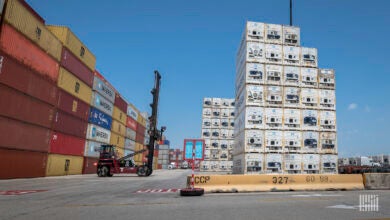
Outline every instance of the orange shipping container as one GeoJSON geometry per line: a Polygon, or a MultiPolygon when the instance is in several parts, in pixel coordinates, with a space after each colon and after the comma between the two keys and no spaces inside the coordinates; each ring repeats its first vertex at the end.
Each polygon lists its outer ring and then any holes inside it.
{"type": "Polygon", "coordinates": [[[36,44],[43,50],[54,58],[58,61],[60,61],[62,48],[61,42],[46,28],[42,21],[38,19],[33,10],[27,5],[18,0],[8,0],[6,5],[5,12],[4,20],[14,27],[20,32],[36,44]]]}
{"type": "Polygon", "coordinates": [[[37,46],[33,44],[26,38],[9,25],[3,24],[1,28],[0,47],[4,52],[18,60],[20,62],[36,71],[38,73],[46,77],[52,81],[56,82],[58,77],[59,68],[59,64],[52,58],[43,51],[37,46]]]}

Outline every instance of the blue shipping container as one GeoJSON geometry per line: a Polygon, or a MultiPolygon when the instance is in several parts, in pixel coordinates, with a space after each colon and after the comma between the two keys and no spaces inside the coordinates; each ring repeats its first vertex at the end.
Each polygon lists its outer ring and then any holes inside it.
{"type": "Polygon", "coordinates": [[[90,107],[89,122],[93,124],[97,125],[108,130],[111,130],[112,121],[112,117],[108,115],[93,107],[90,107]]]}

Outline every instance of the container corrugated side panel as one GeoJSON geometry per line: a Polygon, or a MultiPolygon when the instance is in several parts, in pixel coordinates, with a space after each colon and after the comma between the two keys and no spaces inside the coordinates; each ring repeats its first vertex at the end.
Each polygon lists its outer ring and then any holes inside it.
{"type": "Polygon", "coordinates": [[[126,132],[125,137],[126,137],[134,141],[135,141],[136,137],[136,131],[135,131],[130,128],[126,128],[126,132]]]}
{"type": "Polygon", "coordinates": [[[113,120],[112,123],[111,131],[112,131],[122,136],[125,136],[126,134],[126,128],[123,124],[116,120],[113,120]]]}
{"type": "Polygon", "coordinates": [[[137,127],[137,131],[136,129],[137,133],[138,134],[143,135],[144,137],[146,129],[146,128],[140,124],[138,122],[137,127]]]}
{"type": "Polygon", "coordinates": [[[96,174],[97,172],[97,166],[93,165],[98,162],[98,160],[97,158],[85,157],[84,156],[83,169],[82,173],[85,174],[96,174]]]}
{"type": "Polygon", "coordinates": [[[141,115],[143,114],[138,114],[137,122],[143,126],[144,127],[146,127],[146,119],[141,115]]]}
{"type": "Polygon", "coordinates": [[[94,75],[92,71],[82,62],[72,53],[65,47],[63,47],[61,59],[61,65],[84,82],[89,86],[92,87],[93,83],[94,75]]]}
{"type": "Polygon", "coordinates": [[[86,121],[83,121],[78,118],[61,111],[57,111],[54,118],[52,128],[54,131],[58,131],[67,134],[82,138],[86,137],[87,128],[88,124],[86,121]]]}
{"type": "Polygon", "coordinates": [[[116,102],[115,101],[115,90],[107,83],[103,82],[99,77],[95,76],[94,79],[93,86],[93,90],[97,91],[97,92],[112,103],[116,102]]]}
{"type": "Polygon", "coordinates": [[[32,41],[36,44],[44,51],[49,54],[58,61],[60,61],[61,55],[62,46],[60,41],[47,29],[43,23],[39,20],[26,8],[17,0],[8,0],[4,17],[6,22],[10,24],[32,41]]]}
{"type": "Polygon", "coordinates": [[[118,147],[116,147],[117,155],[119,158],[123,157],[124,155],[124,148],[118,147]]]}
{"type": "Polygon", "coordinates": [[[60,68],[59,76],[58,81],[58,87],[62,88],[64,90],[74,96],[80,99],[89,105],[91,101],[92,93],[92,89],[86,84],[80,80],[75,76],[63,68],[60,68]]]}
{"type": "Polygon", "coordinates": [[[114,145],[118,147],[124,148],[125,143],[125,139],[124,136],[119,135],[115,133],[111,133],[110,142],[110,144],[114,145]]]}
{"type": "Polygon", "coordinates": [[[49,154],[48,157],[47,163],[46,176],[54,176],[71,175],[82,174],[83,162],[83,157],[66,155],[53,154],[49,154]]]}
{"type": "Polygon", "coordinates": [[[52,135],[50,143],[50,149],[49,153],[58,154],[69,155],[80,156],[84,156],[85,139],[80,138],[65,134],[57,132],[53,132],[52,135]]]}
{"type": "Polygon", "coordinates": [[[46,27],[63,43],[65,47],[66,47],[80,60],[91,70],[93,71],[95,69],[96,59],[94,55],[91,52],[72,32],[68,27],[47,25],[46,27]],[[83,50],[84,52],[81,51],[83,50]]]}
{"type": "Polygon", "coordinates": [[[48,128],[50,128],[54,115],[54,107],[49,104],[43,102],[30,96],[28,96],[16,90],[6,86],[0,84],[0,115],[8,117],[41,126],[48,128]]]}
{"type": "Polygon", "coordinates": [[[116,94],[115,99],[114,105],[120,109],[121,111],[127,113],[127,105],[128,105],[126,101],[119,95],[121,94],[116,94]]]}
{"type": "Polygon", "coordinates": [[[127,127],[135,131],[137,131],[137,126],[138,124],[132,117],[128,116],[127,119],[126,123],[126,127],[127,127]]]}
{"type": "Polygon", "coordinates": [[[8,149],[0,148],[0,153],[1,157],[0,164],[1,169],[0,170],[0,179],[26,178],[43,177],[45,176],[47,157],[47,153],[35,152],[30,151],[12,150],[8,149]]]}
{"type": "Polygon", "coordinates": [[[97,142],[89,140],[87,140],[85,144],[85,149],[84,156],[89,157],[91,157],[98,158],[100,154],[100,149],[101,145],[103,145],[106,143],[97,142]]]}
{"type": "Polygon", "coordinates": [[[125,113],[122,111],[116,106],[115,105],[113,111],[113,115],[112,117],[120,122],[121,124],[126,125],[127,117],[126,113],[125,113]]]}
{"type": "Polygon", "coordinates": [[[0,147],[15,149],[34,151],[43,152],[48,152],[49,148],[50,134],[50,130],[46,128],[30,124],[24,123],[20,121],[7,118],[0,116],[0,147]]]}
{"type": "Polygon", "coordinates": [[[110,143],[111,131],[103,128],[99,126],[92,124],[88,124],[87,136],[85,137],[89,140],[98,141],[96,142],[110,143]]]}
{"type": "Polygon", "coordinates": [[[108,100],[102,96],[98,93],[97,92],[93,92],[92,95],[91,103],[90,104],[103,112],[107,114],[111,117],[112,117],[113,111],[113,104],[108,100]]]}
{"type": "Polygon", "coordinates": [[[90,107],[89,119],[88,122],[99,126],[105,128],[103,129],[111,130],[112,124],[112,120],[111,116],[108,115],[93,107],[90,107]]]}
{"type": "Polygon", "coordinates": [[[58,99],[57,104],[56,106],[61,110],[84,121],[88,121],[89,111],[90,106],[76,97],[74,96],[61,89],[59,89],[58,94],[58,99]]]}
{"type": "Polygon", "coordinates": [[[0,65],[0,83],[7,85],[24,93],[39,99],[43,101],[52,105],[56,105],[57,95],[57,88],[56,84],[45,79],[25,66],[18,62],[1,51],[0,52],[0,60],[2,60],[2,65],[0,65]]]}
{"type": "Polygon", "coordinates": [[[13,57],[23,64],[34,70],[38,73],[45,77],[49,80],[56,82],[58,77],[59,64],[52,58],[43,51],[37,46],[33,44],[26,38],[9,25],[3,23],[1,30],[1,37],[0,42],[1,50],[13,57]]]}

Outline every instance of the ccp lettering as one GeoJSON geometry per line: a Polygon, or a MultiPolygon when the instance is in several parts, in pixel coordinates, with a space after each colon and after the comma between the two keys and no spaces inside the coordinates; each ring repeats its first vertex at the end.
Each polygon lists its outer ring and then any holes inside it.
{"type": "Polygon", "coordinates": [[[202,183],[202,184],[206,183],[210,180],[210,176],[200,176],[198,177],[199,176],[195,177],[194,182],[195,180],[195,184],[197,184],[202,183]]]}

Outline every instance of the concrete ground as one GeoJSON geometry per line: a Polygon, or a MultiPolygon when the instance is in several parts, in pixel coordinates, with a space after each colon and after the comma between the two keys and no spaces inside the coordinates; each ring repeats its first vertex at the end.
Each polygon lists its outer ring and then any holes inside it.
{"type": "Polygon", "coordinates": [[[0,219],[111,219],[134,219],[138,220],[147,219],[171,220],[186,219],[290,219],[377,219],[390,218],[390,191],[339,191],[293,192],[244,193],[232,194],[206,194],[201,197],[180,197],[178,189],[185,187],[186,175],[190,174],[190,170],[157,170],[149,177],[138,177],[129,175],[99,178],[95,175],[81,175],[28,179],[0,180],[0,219]],[[361,194],[379,195],[379,211],[360,211],[359,198],[361,194]]]}

